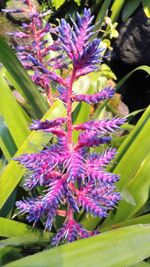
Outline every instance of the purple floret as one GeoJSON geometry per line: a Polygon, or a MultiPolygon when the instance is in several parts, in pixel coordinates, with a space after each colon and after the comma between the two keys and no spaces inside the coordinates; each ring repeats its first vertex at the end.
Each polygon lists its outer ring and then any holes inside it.
{"type": "Polygon", "coordinates": [[[90,95],[86,94],[81,94],[75,95],[72,97],[74,101],[81,102],[85,102],[89,104],[96,104],[106,99],[112,98],[115,92],[115,90],[110,88],[111,87],[107,87],[98,93],[90,95]]]}

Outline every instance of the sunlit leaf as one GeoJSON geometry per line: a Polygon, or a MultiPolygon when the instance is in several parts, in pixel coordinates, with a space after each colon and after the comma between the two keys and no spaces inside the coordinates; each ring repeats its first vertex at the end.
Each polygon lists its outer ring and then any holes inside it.
{"type": "Polygon", "coordinates": [[[19,147],[25,139],[27,136],[29,132],[28,128],[28,124],[30,120],[26,113],[26,115],[25,116],[25,111],[22,109],[13,96],[11,91],[8,85],[3,76],[3,74],[4,73],[0,72],[0,84],[1,82],[0,91],[0,96],[1,94],[0,101],[0,115],[2,115],[4,119],[5,123],[6,123],[13,138],[17,147],[19,147]]]}
{"type": "MultiPolygon", "coordinates": [[[[124,190],[126,188],[130,195],[131,195],[130,199],[132,198],[136,205],[130,204],[124,200],[120,203],[126,203],[124,207],[119,206],[115,213],[111,212],[107,219],[105,220],[104,225],[105,226],[111,225],[117,222],[117,223],[129,217],[131,211],[132,209],[132,214],[134,213],[144,205],[147,200],[150,181],[149,167],[150,147],[149,135],[150,129],[150,108],[149,106],[140,119],[137,124],[119,148],[115,162],[118,164],[114,164],[111,168],[111,171],[120,175],[121,178],[117,185],[120,191],[124,190]],[[128,210],[128,204],[131,207],[128,210]],[[133,186],[130,188],[131,184],[133,186]],[[134,183],[131,182],[134,180],[134,183]]],[[[99,222],[99,218],[92,219],[89,215],[89,219],[84,216],[81,221],[88,229],[94,229],[99,222]]]]}
{"type": "MultiPolygon", "coordinates": [[[[103,22],[103,20],[107,13],[107,11],[111,3],[111,0],[106,0],[104,1],[103,2],[103,3],[96,18],[96,25],[94,29],[95,29],[95,31],[101,30],[100,29],[100,28],[103,22]]],[[[92,37],[93,39],[97,37],[98,33],[97,31],[92,37]]]]}
{"type": "MultiPolygon", "coordinates": [[[[0,207],[2,207],[7,199],[11,193],[15,188],[20,181],[22,177],[25,172],[25,169],[17,164],[17,162],[13,160],[11,160],[9,164],[7,166],[5,170],[0,178],[0,196],[1,194],[0,203],[0,207]]],[[[47,144],[50,139],[50,134],[38,131],[39,132],[37,132],[32,131],[29,135],[17,152],[15,156],[17,156],[21,154],[26,153],[36,152],[42,149],[43,146],[47,144]]],[[[56,101],[52,107],[51,107],[43,118],[44,119],[53,119],[59,117],[61,113],[61,116],[65,116],[65,111],[66,111],[61,101],[56,101]]]]}
{"type": "Polygon", "coordinates": [[[149,20],[150,18],[150,1],[148,0],[142,0],[143,7],[145,14],[146,15],[149,20]]]}
{"type": "Polygon", "coordinates": [[[114,0],[113,4],[111,8],[111,13],[112,11],[111,15],[111,18],[112,22],[115,22],[117,19],[123,6],[125,2],[125,0],[114,0]]]}
{"type": "Polygon", "coordinates": [[[130,266],[139,262],[146,258],[150,256],[150,225],[137,225],[135,226],[131,226],[111,231],[89,238],[71,243],[72,244],[63,245],[56,248],[52,249],[30,256],[24,258],[6,265],[8,267],[27,267],[31,266],[32,261],[32,267],[72,267],[80,266],[85,267],[90,266],[101,267],[99,266],[108,267],[117,267],[130,266]]]}
{"type": "Polygon", "coordinates": [[[146,262],[141,262],[136,264],[131,266],[132,267],[150,267],[150,263],[146,262]]]}
{"type": "MultiPolygon", "coordinates": [[[[15,237],[24,235],[33,234],[38,234],[40,236],[42,233],[42,231],[38,229],[23,223],[16,221],[0,217],[0,236],[3,237],[15,237]]],[[[46,231],[45,234],[44,232],[45,236],[49,235],[46,231]]]]}
{"type": "Polygon", "coordinates": [[[73,1],[77,3],[77,5],[80,5],[81,0],[75,0],[73,1]]]}
{"type": "Polygon", "coordinates": [[[43,114],[47,111],[48,107],[42,96],[38,91],[34,84],[21,64],[12,50],[11,50],[2,37],[0,37],[0,61],[7,70],[9,73],[9,77],[7,77],[7,78],[11,77],[11,81],[17,87],[16,89],[20,92],[27,102],[28,106],[28,110],[31,115],[35,117],[41,118],[43,114]]]}
{"type": "Polygon", "coordinates": [[[57,9],[63,5],[65,1],[66,0],[52,0],[52,5],[57,9]]]}

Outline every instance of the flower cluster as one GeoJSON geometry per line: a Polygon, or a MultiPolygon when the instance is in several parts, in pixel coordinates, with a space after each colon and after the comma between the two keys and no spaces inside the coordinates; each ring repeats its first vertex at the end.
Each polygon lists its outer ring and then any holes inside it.
{"type": "Polygon", "coordinates": [[[50,82],[53,80],[60,83],[61,81],[61,77],[54,73],[54,70],[59,69],[66,67],[64,63],[64,56],[62,55],[55,56],[55,58],[49,57],[49,53],[56,52],[60,49],[57,44],[53,45],[48,42],[48,38],[46,38],[47,34],[51,33],[55,33],[55,29],[51,27],[51,26],[44,18],[48,12],[42,13],[38,12],[37,7],[33,3],[33,1],[29,0],[21,0],[23,7],[14,9],[3,9],[3,12],[11,14],[12,13],[16,14],[23,13],[28,17],[28,21],[22,23],[22,26],[18,31],[9,33],[9,35],[13,36],[18,40],[18,44],[16,47],[18,57],[25,68],[25,69],[29,71],[30,76],[36,85],[43,89],[47,96],[49,104],[51,104],[53,97],[51,93],[50,82]]]}
{"type": "MultiPolygon", "coordinates": [[[[56,215],[65,217],[64,223],[55,236],[52,241],[53,246],[65,241],[71,242],[80,238],[85,238],[98,233],[96,231],[90,232],[83,228],[75,219],[75,213],[79,213],[83,210],[93,215],[102,218],[106,217],[109,211],[115,207],[120,199],[120,194],[116,192],[115,183],[120,179],[118,175],[110,173],[106,170],[107,165],[114,159],[116,153],[115,149],[109,148],[103,153],[96,152],[94,148],[111,141],[111,133],[119,129],[124,122],[123,118],[115,118],[111,120],[92,120],[81,124],[73,125],[72,120],[72,103],[75,101],[79,102],[83,101],[89,104],[97,103],[112,97],[114,93],[113,89],[107,87],[100,92],[92,95],[80,94],[73,93],[73,84],[79,76],[84,75],[97,69],[101,60],[101,50],[99,47],[100,41],[97,39],[91,40],[93,26],[91,26],[93,18],[89,9],[85,9],[82,16],[77,13],[77,24],[71,18],[72,26],[63,19],[61,20],[60,25],[57,30],[58,38],[55,42],[57,46],[72,63],[72,71],[69,77],[56,79],[55,73],[50,74],[49,71],[44,69],[41,64],[41,70],[51,79],[59,82],[58,91],[66,107],[67,113],[66,117],[43,121],[34,121],[31,126],[31,130],[49,132],[54,136],[55,142],[50,144],[39,153],[25,154],[15,159],[29,171],[25,182],[25,189],[34,191],[37,187],[41,187],[40,192],[25,200],[21,200],[16,203],[21,214],[25,214],[28,221],[36,224],[40,219],[44,224],[46,229],[50,231],[55,222],[56,215]],[[72,131],[79,131],[78,139],[76,143],[73,142],[72,131]]],[[[36,61],[31,55],[30,57],[33,64],[40,66],[36,61]]]]}

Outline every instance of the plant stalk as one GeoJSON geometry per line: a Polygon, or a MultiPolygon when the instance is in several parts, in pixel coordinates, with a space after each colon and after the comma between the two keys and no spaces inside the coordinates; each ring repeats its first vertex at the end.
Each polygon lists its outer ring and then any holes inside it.
{"type": "Polygon", "coordinates": [[[72,102],[71,98],[72,94],[72,89],[75,78],[76,72],[74,68],[71,76],[70,81],[68,88],[67,103],[67,138],[68,148],[71,152],[73,146],[72,137],[73,126],[72,123],[72,102]]]}

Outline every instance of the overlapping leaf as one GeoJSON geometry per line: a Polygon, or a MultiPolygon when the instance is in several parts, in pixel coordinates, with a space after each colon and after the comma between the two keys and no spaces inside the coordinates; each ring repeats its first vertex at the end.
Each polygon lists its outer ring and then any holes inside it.
{"type": "Polygon", "coordinates": [[[101,266],[106,267],[117,267],[130,266],[137,263],[141,262],[145,258],[149,257],[150,253],[150,225],[137,225],[123,228],[101,234],[94,237],[74,242],[68,245],[63,245],[59,247],[42,252],[32,256],[26,257],[20,260],[11,263],[5,266],[10,267],[26,267],[31,266],[32,261],[32,267],[70,267],[83,266],[81,267],[93,266],[97,267],[101,266]]]}

